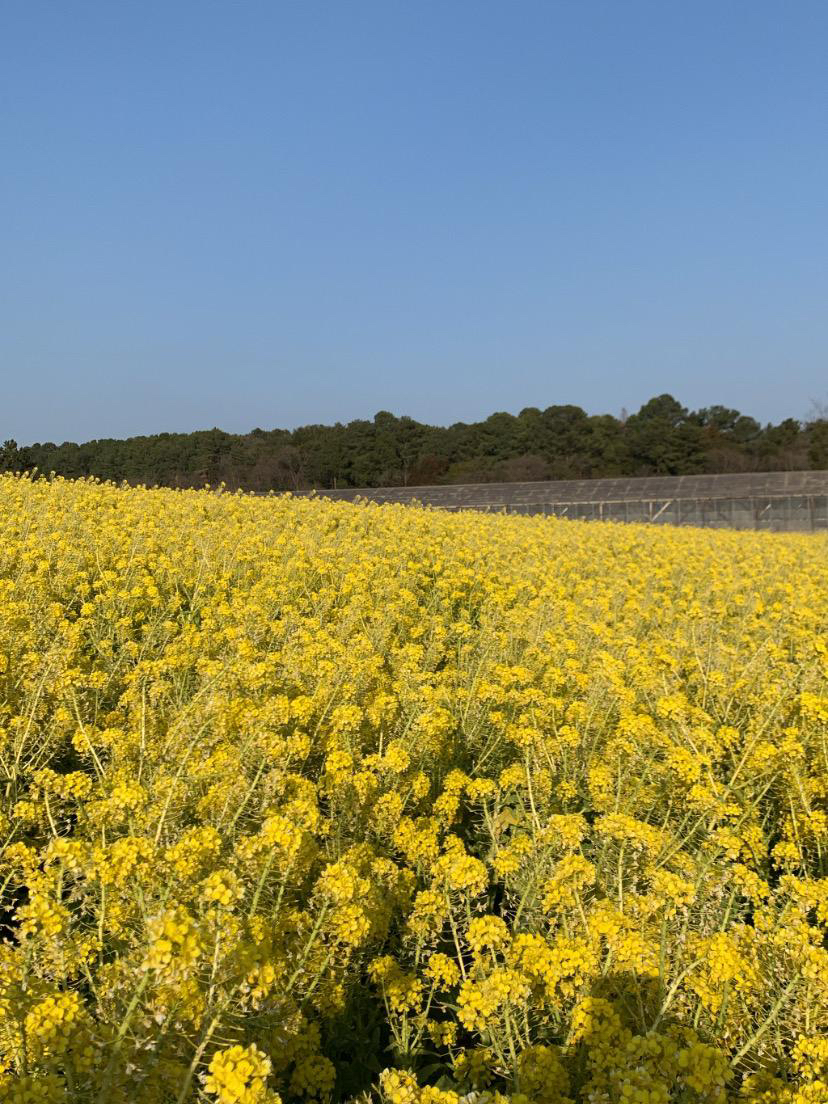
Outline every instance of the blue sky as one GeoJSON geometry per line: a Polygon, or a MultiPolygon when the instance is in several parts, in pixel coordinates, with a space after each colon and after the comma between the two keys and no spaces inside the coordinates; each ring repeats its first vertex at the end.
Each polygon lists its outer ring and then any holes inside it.
{"type": "Polygon", "coordinates": [[[633,410],[651,395],[668,390],[692,407],[722,402],[767,420],[807,415],[812,401],[828,399],[828,3],[697,0],[498,0],[224,0],[6,0],[0,8],[0,437],[54,441],[214,426],[236,430],[370,417],[381,408],[442,424],[569,401],[594,412],[633,410]]]}

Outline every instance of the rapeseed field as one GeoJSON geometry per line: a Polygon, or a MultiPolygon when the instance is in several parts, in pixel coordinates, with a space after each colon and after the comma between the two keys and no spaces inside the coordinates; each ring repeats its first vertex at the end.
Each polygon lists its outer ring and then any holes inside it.
{"type": "Polygon", "coordinates": [[[0,506],[0,1102],[166,1104],[368,1100],[400,1104],[668,1104],[817,1104],[828,1100],[828,541],[824,536],[695,531],[430,512],[426,510],[2,477],[0,506]]]}

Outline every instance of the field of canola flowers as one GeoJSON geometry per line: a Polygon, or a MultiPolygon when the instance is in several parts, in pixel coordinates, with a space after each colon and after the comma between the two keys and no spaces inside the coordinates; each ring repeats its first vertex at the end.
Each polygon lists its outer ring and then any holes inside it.
{"type": "Polygon", "coordinates": [[[399,1104],[665,1104],[671,1102],[815,1104],[828,1101],[828,548],[826,537],[653,529],[419,510],[2,477],[0,494],[0,1102],[164,1104],[367,1100],[399,1104]]]}

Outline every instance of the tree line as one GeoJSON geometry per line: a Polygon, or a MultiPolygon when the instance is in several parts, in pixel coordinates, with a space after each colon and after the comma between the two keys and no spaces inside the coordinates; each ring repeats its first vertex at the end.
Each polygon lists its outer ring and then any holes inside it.
{"type": "Polygon", "coordinates": [[[300,492],[315,488],[415,485],[828,468],[828,416],[821,411],[805,422],[790,418],[763,426],[752,417],[721,405],[690,411],[666,393],[643,404],[639,411],[628,416],[590,415],[576,405],[525,408],[517,415],[498,411],[482,421],[438,427],[381,411],[371,420],[267,430],[257,428],[246,434],[231,434],[218,429],[84,442],[38,443],[22,446],[9,439],[0,449],[0,471],[26,471],[184,488],[223,484],[232,489],[300,492]]]}

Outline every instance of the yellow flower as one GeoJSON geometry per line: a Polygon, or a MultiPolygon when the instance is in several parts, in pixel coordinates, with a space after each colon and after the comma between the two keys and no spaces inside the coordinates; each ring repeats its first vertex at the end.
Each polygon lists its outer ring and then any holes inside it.
{"type": "Polygon", "coordinates": [[[0,476],[0,971],[0,1104],[78,1101],[274,1104],[278,1099],[409,1104],[823,1104],[828,1092],[828,760],[827,536],[588,524],[542,517],[473,515],[295,497],[118,487],[98,481],[0,476]]]}
{"type": "Polygon", "coordinates": [[[271,1069],[270,1060],[254,1044],[245,1048],[237,1045],[215,1053],[210,1061],[204,1087],[206,1092],[216,1097],[219,1104],[259,1104],[266,1101],[270,1104],[276,1104],[277,1098],[266,1089],[266,1081],[271,1069]]]}

